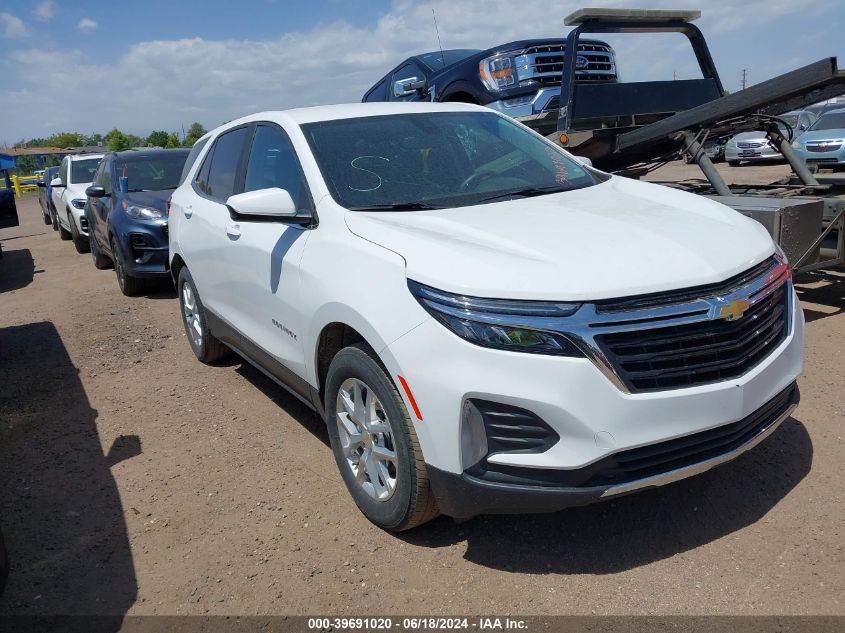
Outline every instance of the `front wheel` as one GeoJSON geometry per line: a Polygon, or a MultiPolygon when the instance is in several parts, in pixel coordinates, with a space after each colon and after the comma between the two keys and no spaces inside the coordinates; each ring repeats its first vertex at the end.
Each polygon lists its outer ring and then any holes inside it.
{"type": "Polygon", "coordinates": [[[88,253],[90,249],[89,239],[78,231],[76,224],[71,213],[68,213],[68,221],[71,228],[71,235],[76,251],[80,254],[88,253]]]}
{"type": "Polygon", "coordinates": [[[94,267],[99,270],[108,269],[112,264],[111,260],[101,252],[96,238],[92,232],[89,239],[90,247],[90,251],[92,256],[94,267]]]}
{"type": "MultiPolygon", "coordinates": [[[[71,230],[64,228],[57,219],[58,225],[59,236],[62,241],[67,241],[72,239],[72,235],[71,230]]],[[[73,226],[73,222],[68,213],[67,215],[68,226],[71,227],[73,226]]]]}
{"type": "Polygon", "coordinates": [[[116,241],[113,237],[110,244],[112,252],[114,267],[119,287],[122,293],[126,296],[133,297],[142,293],[146,286],[144,279],[132,276],[126,270],[122,253],[118,250],[116,241]]]}
{"type": "Polygon", "coordinates": [[[740,161],[728,161],[729,166],[734,167],[736,167],[740,165],[740,161]]]}
{"type": "Polygon", "coordinates": [[[325,396],[326,423],[335,460],[348,489],[362,513],[374,524],[391,531],[401,531],[413,528],[434,518],[439,514],[429,483],[426,466],[412,420],[396,388],[367,345],[359,344],[342,349],[332,360],[327,377],[325,396]]]}
{"type": "Polygon", "coordinates": [[[183,323],[190,346],[198,360],[204,363],[210,363],[222,359],[231,352],[222,342],[211,334],[208,328],[205,310],[197,291],[193,280],[187,268],[183,267],[180,271],[177,282],[177,289],[179,296],[183,323]]]}
{"type": "Polygon", "coordinates": [[[45,225],[49,225],[52,224],[52,220],[49,211],[45,212],[43,206],[42,208],[42,212],[43,220],[45,225]]]}

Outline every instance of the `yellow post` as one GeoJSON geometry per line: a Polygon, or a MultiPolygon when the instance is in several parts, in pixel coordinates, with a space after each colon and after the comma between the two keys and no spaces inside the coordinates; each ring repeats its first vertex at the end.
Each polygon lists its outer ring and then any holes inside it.
{"type": "Polygon", "coordinates": [[[18,175],[12,175],[11,178],[15,195],[18,197],[22,197],[22,191],[20,183],[20,179],[18,175]]]}

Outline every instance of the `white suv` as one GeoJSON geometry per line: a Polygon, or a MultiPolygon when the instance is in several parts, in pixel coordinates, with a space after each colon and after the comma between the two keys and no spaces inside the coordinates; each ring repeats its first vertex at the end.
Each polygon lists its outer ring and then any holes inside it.
{"type": "Polygon", "coordinates": [[[763,227],[719,203],[672,189],[598,172],[530,130],[491,110],[464,104],[378,104],[372,103],[259,113],[224,125],[197,142],[170,210],[170,254],[188,340],[198,359],[210,363],[233,349],[324,415],[339,471],[360,509],[373,522],[392,531],[410,528],[441,512],[462,519],[486,512],[552,511],[674,481],[732,459],[772,433],[798,403],[797,379],[803,367],[803,317],[792,286],[790,267],[763,227]]]}
{"type": "Polygon", "coordinates": [[[94,174],[104,154],[80,154],[66,156],[61,163],[58,175],[51,183],[53,204],[56,211],[60,238],[64,240],[72,239],[77,252],[86,253],[90,251],[87,220],[83,211],[87,200],[86,190],[92,183],[94,174]]]}

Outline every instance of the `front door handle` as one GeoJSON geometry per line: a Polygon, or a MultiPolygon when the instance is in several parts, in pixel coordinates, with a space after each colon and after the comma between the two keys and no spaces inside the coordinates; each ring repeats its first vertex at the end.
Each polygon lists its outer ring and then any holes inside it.
{"type": "Polygon", "coordinates": [[[226,226],[226,232],[229,237],[235,239],[239,238],[241,236],[240,225],[237,223],[229,222],[226,226]]]}
{"type": "Polygon", "coordinates": [[[183,211],[185,218],[189,218],[192,216],[193,212],[192,205],[189,204],[184,206],[183,211]]]}

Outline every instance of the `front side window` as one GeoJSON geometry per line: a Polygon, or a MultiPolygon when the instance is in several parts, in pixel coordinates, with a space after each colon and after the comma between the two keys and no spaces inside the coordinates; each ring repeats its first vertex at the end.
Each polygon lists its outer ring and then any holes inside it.
{"type": "Polygon", "coordinates": [[[256,130],[246,170],[244,192],[276,187],[286,190],[290,195],[298,210],[311,208],[310,196],[299,164],[289,139],[279,128],[259,124],[256,130]]]}
{"type": "Polygon", "coordinates": [[[206,175],[204,165],[197,184],[208,196],[224,201],[234,193],[242,151],[246,140],[249,128],[243,127],[220,135],[215,143],[212,151],[206,159],[208,170],[206,175]]]}
{"type": "Polygon", "coordinates": [[[68,180],[68,171],[69,159],[65,159],[62,163],[59,173],[59,177],[63,184],[67,184],[68,180]]]}
{"type": "Polygon", "coordinates": [[[100,158],[93,158],[78,160],[71,162],[71,184],[93,182],[95,173],[101,160],[100,158]]]}
{"type": "Polygon", "coordinates": [[[186,180],[189,171],[204,147],[208,144],[209,138],[205,138],[196,142],[193,146],[185,162],[183,170],[179,180],[179,186],[186,180]]]}
{"type": "Polygon", "coordinates": [[[524,197],[573,190],[596,184],[600,179],[555,146],[508,119],[493,113],[477,112],[441,112],[390,115],[319,122],[302,125],[303,130],[331,194],[340,205],[354,210],[377,209],[413,210],[423,208],[466,206],[515,197],[524,197]]]}
{"type": "Polygon", "coordinates": [[[127,177],[129,191],[160,191],[173,189],[177,187],[188,154],[184,151],[170,151],[159,154],[126,158],[121,158],[116,161],[118,175],[127,177]]]}

